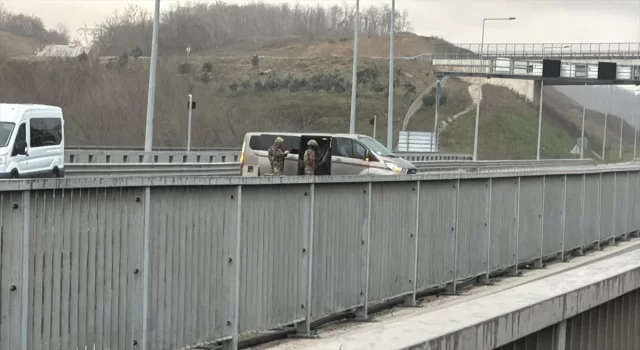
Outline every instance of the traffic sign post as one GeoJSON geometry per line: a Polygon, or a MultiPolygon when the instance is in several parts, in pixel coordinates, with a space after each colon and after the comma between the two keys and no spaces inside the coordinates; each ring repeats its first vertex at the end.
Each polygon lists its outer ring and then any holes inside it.
{"type": "Polygon", "coordinates": [[[188,127],[187,148],[187,152],[190,152],[191,140],[192,120],[193,110],[197,109],[196,108],[196,102],[192,100],[194,99],[190,93],[188,96],[188,127]]]}

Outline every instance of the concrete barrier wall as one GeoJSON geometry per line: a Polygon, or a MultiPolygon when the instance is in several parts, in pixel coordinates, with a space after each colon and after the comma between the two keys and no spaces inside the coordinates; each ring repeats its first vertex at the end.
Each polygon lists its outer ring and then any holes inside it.
{"type": "Polygon", "coordinates": [[[239,335],[294,324],[301,333],[309,332],[310,322],[347,310],[365,319],[370,305],[396,298],[412,304],[418,292],[440,287],[455,291],[460,280],[483,278],[501,271],[515,274],[520,263],[540,264],[545,259],[561,258],[569,251],[577,252],[624,237],[640,228],[640,168],[636,166],[582,167],[521,173],[440,174],[378,178],[364,177],[319,178],[314,182],[306,177],[245,179],[200,177],[79,179],[0,182],[0,304],[0,349],[173,349],[222,341],[226,349],[235,349],[239,335]]]}

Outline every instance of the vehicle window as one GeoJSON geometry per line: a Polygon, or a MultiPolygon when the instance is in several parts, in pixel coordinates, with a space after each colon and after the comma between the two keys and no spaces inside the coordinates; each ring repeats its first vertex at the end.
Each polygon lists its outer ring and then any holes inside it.
{"type": "Polygon", "coordinates": [[[30,121],[30,147],[34,148],[39,147],[54,146],[59,145],[62,141],[62,121],[58,118],[32,118],[30,121]]]}
{"type": "Polygon", "coordinates": [[[19,126],[14,143],[12,154],[12,156],[16,156],[17,155],[17,151],[16,147],[20,141],[25,142],[26,142],[26,125],[27,124],[23,123],[19,126]]]}
{"type": "Polygon", "coordinates": [[[0,147],[6,147],[10,141],[10,137],[15,125],[14,123],[6,122],[0,122],[0,147]]]}
{"type": "Polygon", "coordinates": [[[19,127],[14,144],[20,141],[25,141],[26,143],[26,124],[24,123],[22,123],[19,127]]]}
{"type": "Polygon", "coordinates": [[[354,140],[353,144],[354,158],[365,160],[367,151],[365,147],[358,142],[355,142],[354,140]]]}
{"type": "MultiPolygon", "coordinates": [[[[249,147],[255,151],[267,151],[274,142],[279,135],[273,134],[264,134],[260,135],[256,135],[252,136],[249,142],[249,147]]],[[[282,149],[287,150],[295,149],[299,149],[300,145],[300,137],[294,136],[281,136],[284,140],[282,145],[282,149]]]]}
{"type": "Polygon", "coordinates": [[[382,156],[393,156],[392,152],[391,152],[385,147],[377,141],[371,137],[362,135],[358,137],[359,141],[363,143],[365,145],[370,149],[376,154],[382,156]]]}
{"type": "Polygon", "coordinates": [[[334,150],[332,151],[334,155],[342,157],[354,158],[353,148],[353,144],[352,140],[344,138],[335,138],[336,142],[336,146],[334,150]]]}

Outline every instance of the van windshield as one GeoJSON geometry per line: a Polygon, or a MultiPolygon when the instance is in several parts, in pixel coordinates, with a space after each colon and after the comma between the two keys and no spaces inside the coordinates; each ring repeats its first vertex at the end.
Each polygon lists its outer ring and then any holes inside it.
{"type": "Polygon", "coordinates": [[[368,136],[358,136],[358,139],[364,144],[368,147],[369,147],[371,151],[380,156],[387,157],[395,157],[387,148],[374,139],[368,136]]]}
{"type": "Polygon", "coordinates": [[[13,129],[15,125],[14,123],[6,122],[0,122],[0,147],[6,147],[10,139],[13,129]]]}

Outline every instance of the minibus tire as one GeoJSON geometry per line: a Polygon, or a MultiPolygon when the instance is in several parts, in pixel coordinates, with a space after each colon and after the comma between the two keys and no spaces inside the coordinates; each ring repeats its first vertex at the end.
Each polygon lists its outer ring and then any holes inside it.
{"type": "Polygon", "coordinates": [[[19,178],[19,174],[17,170],[15,169],[11,171],[10,176],[11,179],[17,179],[19,178]]]}

